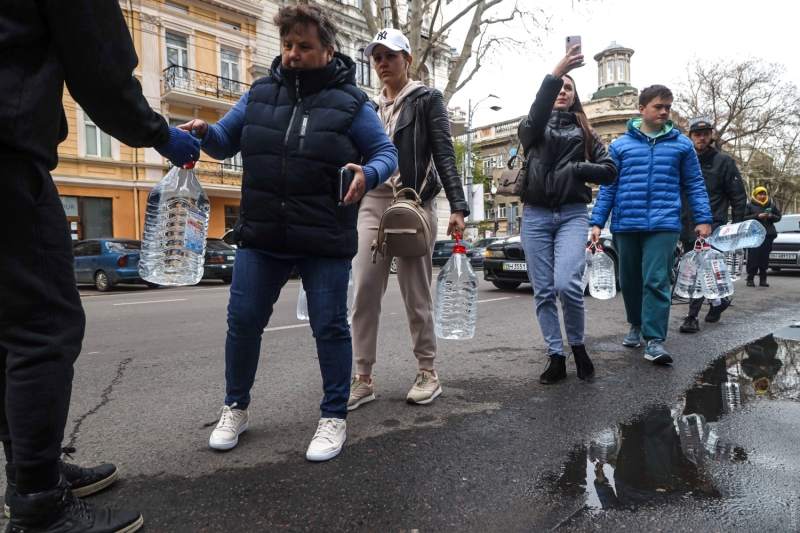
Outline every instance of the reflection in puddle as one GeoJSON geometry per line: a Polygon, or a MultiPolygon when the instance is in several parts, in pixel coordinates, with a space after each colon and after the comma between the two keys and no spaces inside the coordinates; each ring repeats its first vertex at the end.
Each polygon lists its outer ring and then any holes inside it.
{"type": "Polygon", "coordinates": [[[716,360],[675,404],[652,407],[632,422],[604,430],[591,439],[588,445],[578,447],[570,453],[560,476],[554,481],[558,491],[577,496],[585,493],[586,501],[585,510],[592,513],[614,508],[635,509],[645,504],[664,503],[685,498],[720,498],[704,468],[710,463],[747,460],[746,451],[717,436],[716,426],[722,416],[740,409],[750,402],[800,399],[800,328],[785,328],[773,334],[736,350],[716,360]]]}

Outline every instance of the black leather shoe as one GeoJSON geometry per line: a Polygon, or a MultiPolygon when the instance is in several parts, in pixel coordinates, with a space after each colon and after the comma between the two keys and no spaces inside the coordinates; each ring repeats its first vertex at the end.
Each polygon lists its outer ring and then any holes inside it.
{"type": "Polygon", "coordinates": [[[730,305],[730,298],[726,297],[721,299],[721,303],[716,306],[712,306],[705,318],[704,321],[710,323],[715,323],[719,321],[721,315],[730,305]]]}
{"type": "Polygon", "coordinates": [[[700,330],[698,317],[687,315],[679,329],[680,332],[687,333],[695,333],[700,330]]]}
{"type": "Polygon", "coordinates": [[[595,371],[594,366],[585,348],[584,344],[572,346],[571,347],[577,370],[577,377],[582,380],[587,380],[595,376],[595,371]]]}
{"type": "Polygon", "coordinates": [[[99,509],[88,503],[74,497],[63,475],[57,486],[50,490],[33,494],[25,494],[13,493],[10,500],[12,514],[5,533],[132,533],[139,530],[143,524],[143,518],[138,511],[115,511],[108,509],[99,509]]]}
{"type": "Polygon", "coordinates": [[[746,286],[751,287],[755,287],[754,279],[748,278],[746,282],[746,286]]]}
{"type": "Polygon", "coordinates": [[[766,280],[767,279],[761,279],[760,283],[759,284],[760,287],[769,287],[769,285],[766,280]]]}
{"type": "MultiPolygon", "coordinates": [[[[83,468],[73,464],[60,460],[60,471],[67,481],[73,494],[77,498],[81,498],[96,493],[114,483],[119,478],[119,471],[114,464],[106,463],[100,465],[92,468],[83,468]]],[[[69,454],[75,452],[75,448],[64,448],[63,451],[68,458],[69,454]]]]}
{"type": "Polygon", "coordinates": [[[566,365],[565,363],[566,357],[561,355],[550,355],[549,358],[548,364],[544,372],[540,377],[540,383],[545,384],[554,384],[567,378],[566,370],[566,365]]]}
{"type": "MultiPolygon", "coordinates": [[[[59,459],[60,470],[70,487],[75,497],[84,497],[98,492],[114,483],[119,478],[119,471],[115,465],[108,463],[102,464],[93,468],[83,468],[59,459]]],[[[15,476],[15,469],[12,465],[6,464],[6,473],[7,483],[4,506],[5,516],[10,517],[9,504],[10,497],[16,489],[15,476]]],[[[68,447],[61,449],[66,456],[71,458],[70,454],[75,452],[75,448],[68,447]]]]}

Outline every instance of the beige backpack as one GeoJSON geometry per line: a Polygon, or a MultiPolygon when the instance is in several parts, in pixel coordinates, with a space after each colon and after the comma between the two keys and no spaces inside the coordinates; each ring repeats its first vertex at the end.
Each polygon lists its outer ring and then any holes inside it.
{"type": "Polygon", "coordinates": [[[375,264],[378,252],[383,257],[419,257],[425,255],[430,249],[432,242],[432,231],[419,194],[412,188],[405,188],[397,191],[392,183],[394,197],[391,204],[384,213],[381,219],[377,238],[372,242],[373,262],[375,264]],[[413,193],[415,199],[410,200],[406,198],[405,193],[413,193]]]}

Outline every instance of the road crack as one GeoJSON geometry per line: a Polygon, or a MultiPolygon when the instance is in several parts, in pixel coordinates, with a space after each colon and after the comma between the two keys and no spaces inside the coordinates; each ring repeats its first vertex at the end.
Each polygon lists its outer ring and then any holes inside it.
{"type": "Polygon", "coordinates": [[[112,380],[108,387],[104,390],[101,396],[101,401],[93,408],[81,416],[77,419],[74,427],[69,436],[68,448],[74,446],[76,440],[82,424],[88,417],[95,414],[110,401],[110,395],[117,384],[122,380],[127,366],[132,360],[132,358],[126,358],[119,363],[116,375],[112,380]]]}

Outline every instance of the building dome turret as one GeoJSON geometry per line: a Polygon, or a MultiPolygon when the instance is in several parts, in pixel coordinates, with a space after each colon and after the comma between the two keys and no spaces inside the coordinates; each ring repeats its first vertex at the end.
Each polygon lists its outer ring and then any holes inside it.
{"type": "Polygon", "coordinates": [[[630,66],[630,60],[635,50],[620,45],[616,41],[612,41],[610,45],[594,56],[594,60],[598,62],[598,91],[592,95],[592,100],[613,97],[629,91],[639,92],[631,85],[630,66]]]}

